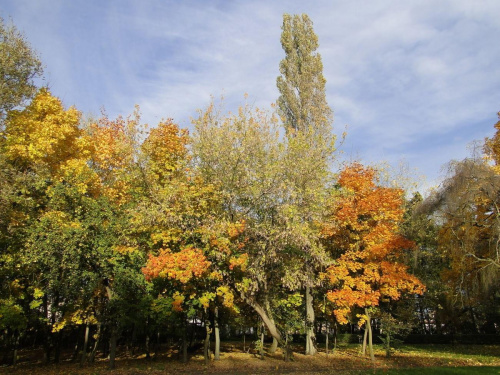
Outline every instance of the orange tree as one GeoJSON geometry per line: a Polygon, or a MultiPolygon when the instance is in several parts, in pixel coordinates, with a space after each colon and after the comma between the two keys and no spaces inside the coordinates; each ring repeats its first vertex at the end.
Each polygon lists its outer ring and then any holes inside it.
{"type": "MultiPolygon", "coordinates": [[[[134,220],[141,237],[141,246],[148,254],[148,260],[143,272],[147,279],[152,281],[160,300],[164,302],[165,312],[180,320],[182,328],[184,360],[187,360],[186,332],[188,319],[198,317],[204,321],[207,334],[206,345],[212,331],[210,321],[213,316],[216,340],[216,359],[218,357],[220,345],[217,317],[220,308],[234,309],[234,298],[228,276],[246,262],[243,253],[244,242],[240,239],[245,226],[243,222],[230,223],[219,220],[217,214],[220,204],[219,192],[215,186],[207,183],[192,170],[187,145],[189,141],[188,134],[168,119],[152,129],[141,147],[141,165],[144,182],[144,196],[135,209],[134,220]]],[[[204,353],[208,359],[208,344],[204,353]]]]}
{"type": "Polygon", "coordinates": [[[335,306],[334,314],[340,323],[347,323],[349,314],[355,307],[364,309],[364,314],[359,315],[359,325],[366,324],[365,332],[368,334],[371,356],[373,360],[371,318],[372,310],[385,300],[398,300],[404,292],[413,293],[423,293],[424,287],[417,278],[407,273],[407,268],[402,261],[403,250],[414,247],[413,243],[398,234],[398,227],[403,217],[403,190],[377,185],[377,174],[375,169],[355,163],[344,168],[339,175],[337,190],[333,193],[327,216],[322,229],[323,240],[334,258],[333,264],[325,271],[324,276],[330,283],[332,289],[327,292],[327,297],[335,306]]]}

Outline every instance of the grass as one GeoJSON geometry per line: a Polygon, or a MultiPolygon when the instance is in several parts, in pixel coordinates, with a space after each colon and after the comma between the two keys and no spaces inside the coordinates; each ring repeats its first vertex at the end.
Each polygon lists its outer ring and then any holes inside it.
{"type": "MultiPolygon", "coordinates": [[[[500,374],[500,366],[496,366],[474,367],[468,366],[470,367],[431,367],[425,368],[425,375],[483,375],[500,374]]],[[[409,369],[393,369],[385,370],[365,371],[358,373],[361,375],[369,374],[378,375],[418,375],[422,374],[423,370],[422,368],[413,368],[409,369]]]]}
{"type": "MultiPolygon", "coordinates": [[[[258,359],[256,355],[243,351],[242,343],[230,342],[223,344],[220,361],[212,361],[205,366],[201,350],[191,354],[189,363],[184,364],[179,361],[179,352],[173,348],[165,348],[158,357],[152,360],[145,358],[144,354],[131,355],[122,350],[116,361],[117,369],[112,372],[113,375],[166,374],[233,374],[237,375],[260,374],[288,374],[292,373],[301,374],[369,375],[421,374],[431,375],[466,374],[500,374],[500,345],[405,345],[398,349],[391,357],[387,358],[384,349],[380,346],[375,346],[376,362],[372,363],[368,358],[360,355],[360,345],[356,344],[343,345],[334,354],[326,355],[323,350],[314,357],[302,355],[303,348],[300,344],[295,347],[294,362],[284,362],[281,352],[266,355],[265,360],[258,359]]],[[[8,367],[0,367],[0,374],[26,375],[33,374],[48,374],[59,375],[66,374],[83,375],[89,374],[102,375],[111,373],[107,369],[107,359],[101,358],[94,364],[81,368],[76,364],[69,361],[70,353],[62,357],[63,361],[59,364],[45,365],[40,363],[40,352],[26,351],[22,353],[22,360],[16,368],[8,367]]]]}

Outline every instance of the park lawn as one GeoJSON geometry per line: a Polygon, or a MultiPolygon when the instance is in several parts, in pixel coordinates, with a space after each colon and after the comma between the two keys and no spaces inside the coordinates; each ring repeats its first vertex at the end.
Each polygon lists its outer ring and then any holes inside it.
{"type": "Polygon", "coordinates": [[[476,366],[475,367],[469,366],[467,367],[427,367],[423,372],[423,368],[396,369],[368,371],[363,371],[358,374],[361,375],[368,374],[377,375],[419,375],[424,372],[427,375],[481,375],[500,374],[500,366],[486,366],[482,367],[476,366]]]}
{"type": "MultiPolygon", "coordinates": [[[[405,345],[396,350],[390,358],[386,357],[384,349],[380,346],[375,346],[376,362],[372,363],[369,358],[360,356],[360,344],[341,345],[333,354],[326,355],[320,345],[320,353],[313,357],[300,354],[303,349],[301,345],[295,346],[294,361],[284,363],[281,350],[274,354],[266,355],[264,360],[260,360],[255,354],[243,351],[242,343],[234,342],[223,343],[220,362],[212,360],[205,366],[201,350],[191,354],[189,363],[184,364],[179,361],[179,353],[175,350],[165,350],[154,360],[146,359],[144,354],[131,355],[122,350],[116,361],[117,368],[110,373],[115,375],[162,374],[232,374],[236,375],[261,374],[287,374],[292,373],[308,375],[319,374],[354,375],[372,374],[376,375],[415,374],[437,375],[458,374],[500,374],[500,345],[405,345]]],[[[76,364],[69,361],[70,353],[58,364],[45,365],[40,363],[40,357],[28,352],[23,352],[24,358],[16,368],[8,367],[0,367],[0,374],[26,375],[35,374],[46,374],[59,375],[66,374],[81,375],[92,374],[99,375],[109,374],[106,358],[99,358],[94,365],[85,365],[82,369],[76,364]]]]}

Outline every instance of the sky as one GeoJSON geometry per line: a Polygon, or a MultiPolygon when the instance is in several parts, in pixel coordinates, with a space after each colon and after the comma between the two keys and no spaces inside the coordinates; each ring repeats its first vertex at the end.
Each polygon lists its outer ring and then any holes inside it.
{"type": "Polygon", "coordinates": [[[500,102],[500,1],[465,0],[349,1],[190,0],[182,1],[156,0],[0,0],[0,17],[10,19],[24,34],[44,62],[46,81],[53,94],[61,98],[66,106],[74,105],[85,114],[99,115],[103,107],[110,118],[131,114],[136,104],[140,106],[143,121],[153,126],[163,119],[172,118],[182,127],[192,130],[191,118],[208,105],[212,97],[224,97],[226,109],[233,110],[245,102],[244,95],[248,94],[247,102],[259,108],[269,108],[279,95],[276,85],[280,60],[285,57],[280,42],[283,13],[309,14],[319,41],[325,76],[327,101],[334,111],[334,130],[339,135],[347,130],[347,137],[340,147],[339,158],[370,163],[386,162],[395,167],[403,164],[424,190],[439,183],[444,176],[443,166],[451,160],[459,160],[469,155],[471,142],[493,135],[500,102]]]}

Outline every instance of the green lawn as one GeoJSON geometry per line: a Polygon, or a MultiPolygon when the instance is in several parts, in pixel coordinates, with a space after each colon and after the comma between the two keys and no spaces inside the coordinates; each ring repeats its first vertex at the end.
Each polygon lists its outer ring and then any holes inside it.
{"type": "Polygon", "coordinates": [[[401,369],[378,370],[366,372],[361,372],[358,374],[389,375],[418,375],[416,374],[435,375],[481,375],[500,374],[500,366],[490,367],[487,366],[483,367],[474,367],[433,367],[423,368],[401,369]]]}

